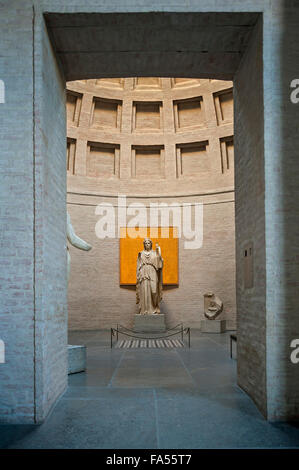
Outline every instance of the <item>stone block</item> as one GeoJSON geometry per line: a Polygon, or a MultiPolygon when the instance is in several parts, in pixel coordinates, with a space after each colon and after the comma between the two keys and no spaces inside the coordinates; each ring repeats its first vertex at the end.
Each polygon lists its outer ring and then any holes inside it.
{"type": "Polygon", "coordinates": [[[68,345],[68,374],[71,374],[85,371],[86,367],[86,346],[82,345],[68,345]]]}
{"type": "Polygon", "coordinates": [[[134,332],[151,333],[162,333],[166,331],[165,318],[165,314],[157,314],[147,315],[135,314],[134,323],[134,332]]]}
{"type": "Polygon", "coordinates": [[[205,319],[201,321],[201,332],[208,333],[221,333],[226,331],[226,320],[211,320],[205,319]]]}

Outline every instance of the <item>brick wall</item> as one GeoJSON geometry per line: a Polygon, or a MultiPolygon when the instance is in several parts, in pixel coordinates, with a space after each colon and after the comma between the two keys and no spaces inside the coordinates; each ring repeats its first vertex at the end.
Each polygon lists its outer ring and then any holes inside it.
{"type": "Polygon", "coordinates": [[[0,241],[1,248],[0,263],[1,267],[0,282],[0,338],[6,343],[6,363],[0,365],[0,420],[3,422],[32,423],[34,412],[34,290],[33,284],[34,256],[33,226],[34,222],[33,185],[33,91],[32,71],[33,55],[32,6],[30,1],[22,2],[22,15],[16,14],[19,4],[18,0],[11,2],[2,2],[0,20],[2,36],[0,47],[0,61],[1,79],[5,82],[6,102],[0,105],[0,153],[1,157],[0,166],[1,177],[0,194],[0,212],[1,218],[0,241]]]}
{"type": "Polygon", "coordinates": [[[238,383],[252,397],[262,411],[266,414],[267,401],[266,396],[266,295],[265,289],[266,283],[265,260],[265,215],[264,192],[264,156],[263,123],[262,41],[262,27],[259,23],[245,56],[234,81],[235,143],[236,219],[236,255],[237,301],[238,363],[238,383]],[[253,275],[254,283],[252,288],[244,288],[244,273],[245,251],[247,242],[253,242],[253,275]],[[250,82],[248,78],[249,73],[251,77],[250,82]]]}
{"type": "MultiPolygon", "coordinates": [[[[299,364],[293,364],[290,359],[292,339],[299,339],[298,293],[299,283],[299,238],[298,234],[299,220],[299,187],[298,183],[299,171],[298,149],[299,145],[298,120],[299,104],[292,103],[290,95],[293,90],[290,86],[292,80],[299,78],[298,67],[298,40],[299,6],[298,2],[289,1],[273,2],[271,34],[265,32],[265,75],[264,90],[265,112],[265,180],[266,236],[267,290],[266,302],[267,306],[267,328],[266,333],[267,355],[267,373],[268,419],[273,420],[299,420],[299,364]]],[[[266,32],[269,27],[266,22],[266,32]]]]}
{"type": "MultiPolygon", "coordinates": [[[[127,203],[141,202],[148,206],[150,202],[163,202],[179,204],[186,202],[193,203],[200,202],[204,204],[203,211],[203,247],[198,249],[184,249],[184,236],[179,240],[179,287],[165,287],[161,308],[165,312],[168,325],[173,326],[180,322],[198,328],[203,315],[203,294],[210,290],[218,294],[224,304],[224,310],[220,317],[228,320],[227,324],[228,328],[234,328],[236,320],[235,293],[234,228],[234,192],[227,194],[193,198],[140,199],[129,198],[127,203]]],[[[68,194],[68,208],[75,231],[81,237],[89,242],[94,247],[87,253],[70,246],[71,260],[71,272],[69,286],[69,329],[89,329],[110,328],[118,323],[132,327],[134,315],[137,311],[134,286],[127,288],[119,286],[119,239],[98,239],[95,232],[95,225],[101,216],[95,214],[96,205],[103,202],[117,206],[117,199],[68,194]]]]}
{"type": "Polygon", "coordinates": [[[38,16],[36,19],[35,78],[35,241],[35,342],[36,350],[35,354],[36,370],[35,384],[36,392],[36,422],[42,421],[55,401],[67,387],[67,335],[66,331],[67,313],[66,290],[66,164],[65,156],[66,144],[65,117],[65,83],[61,76],[42,18],[38,16]]]}
{"type": "Polygon", "coordinates": [[[67,136],[72,145],[69,152],[68,189],[68,207],[76,232],[92,243],[93,249],[89,254],[72,249],[72,263],[69,287],[69,328],[74,329],[108,328],[117,323],[131,325],[136,309],[134,288],[119,287],[119,240],[99,240],[95,235],[95,225],[99,217],[94,215],[96,205],[102,202],[117,205],[117,194],[127,195],[127,204],[143,202],[147,208],[152,201],[180,205],[187,203],[195,204],[201,201],[204,205],[203,247],[193,250],[184,249],[184,239],[180,240],[179,255],[179,286],[175,288],[166,288],[162,305],[169,325],[180,322],[199,328],[203,314],[203,294],[211,290],[221,297],[224,303],[224,310],[220,318],[226,318],[228,328],[234,328],[236,323],[234,245],[234,176],[233,141],[233,93],[231,81],[190,78],[131,77],[125,78],[82,80],[67,83],[67,136]]]}
{"type": "MultiPolygon", "coordinates": [[[[289,363],[289,340],[299,335],[297,298],[298,286],[298,259],[296,252],[298,245],[298,207],[297,108],[289,102],[290,80],[297,77],[298,49],[298,7],[295,1],[243,1],[229,2],[220,0],[212,4],[215,11],[263,11],[264,32],[259,29],[255,41],[263,39],[264,49],[251,47],[236,77],[236,132],[239,136],[238,153],[241,157],[237,170],[237,231],[238,303],[240,307],[239,326],[239,384],[247,390],[270,419],[285,419],[298,417],[298,366],[289,363]],[[242,292],[241,250],[250,237],[253,243],[255,284],[252,292],[242,292]],[[265,256],[267,269],[267,290],[265,299],[265,256]],[[264,74],[264,97],[261,88],[262,70],[264,74]],[[265,188],[266,226],[263,219],[265,188]],[[267,382],[267,407],[265,392],[265,378],[267,382]],[[266,252],[263,238],[266,231],[266,252]],[[267,306],[267,314],[265,323],[265,302],[267,306]],[[264,187],[263,168],[266,183],[264,187]],[[252,92],[252,83],[256,89],[252,92]]],[[[146,2],[141,7],[117,2],[69,2],[59,3],[55,0],[36,2],[12,0],[1,4],[1,29],[3,36],[0,48],[1,78],[6,84],[6,104],[0,106],[2,120],[0,146],[1,152],[1,313],[1,337],[6,343],[6,363],[0,365],[1,404],[0,409],[1,420],[6,422],[25,423],[33,422],[35,402],[38,408],[37,418],[41,418],[63,389],[65,378],[64,332],[59,336],[59,329],[64,323],[65,294],[64,253],[65,219],[62,215],[62,183],[64,153],[53,139],[47,142],[48,124],[51,137],[56,135],[55,125],[45,120],[48,110],[61,126],[60,101],[58,105],[58,115],[45,97],[35,121],[41,128],[36,130],[37,145],[34,153],[33,136],[33,25],[32,8],[65,12],[133,10],[149,11],[153,9],[153,2],[146,2]],[[54,346],[58,346],[57,357],[58,376],[54,375],[54,346]],[[59,176],[51,167],[45,156],[57,163],[59,176]],[[48,189],[48,193],[32,184],[35,173],[37,183],[48,189]],[[59,292],[58,303],[63,308],[57,316],[55,296],[59,292]],[[43,201],[39,200],[34,212],[34,196],[42,194],[43,201]],[[45,303],[40,297],[41,282],[45,290],[45,303]],[[38,244],[47,241],[48,254],[38,244]],[[42,141],[47,149],[47,155],[41,153],[42,141]],[[39,279],[34,293],[34,274],[39,279]],[[61,196],[58,207],[54,206],[57,195],[61,196]],[[50,257],[56,255],[59,259],[56,265],[50,257]],[[33,168],[35,154],[39,168],[33,168]],[[34,254],[38,263],[34,272],[34,254]],[[34,390],[37,385],[36,391],[39,395],[35,401],[34,390]],[[34,215],[37,229],[34,235],[34,215]],[[41,279],[41,268],[46,277],[41,279]],[[33,353],[36,340],[37,354],[33,353]],[[35,253],[34,240],[37,244],[35,253]]],[[[44,53],[44,69],[36,70],[37,88],[45,79],[44,90],[50,95],[56,89],[62,98],[62,88],[56,81],[57,73],[46,39],[40,36],[36,46],[36,66],[44,53]],[[55,83],[50,83],[42,73],[48,71],[55,83]]],[[[211,4],[203,0],[192,0],[179,8],[183,11],[211,11],[211,4]]],[[[163,2],[154,2],[156,11],[177,11],[177,5],[167,1],[163,2]]],[[[139,54],[144,68],[138,70],[148,70],[148,58],[139,54]]],[[[214,60],[212,65],[215,76],[219,73],[218,62],[214,60]]],[[[206,59],[199,66],[209,66],[209,54],[205,54],[206,59]]],[[[192,61],[192,71],[197,71],[197,61],[192,61]]],[[[228,66],[226,74],[230,76],[232,68],[228,66]]],[[[180,64],[181,56],[173,55],[180,64]]],[[[56,136],[63,137],[60,130],[56,136]]],[[[223,67],[228,65],[223,58],[223,67]]]]}
{"type": "Polygon", "coordinates": [[[10,423],[30,423],[42,421],[57,398],[65,390],[67,378],[66,303],[65,228],[66,224],[65,205],[66,184],[65,177],[65,116],[64,83],[61,79],[42,19],[38,12],[33,10],[32,2],[24,1],[20,13],[19,2],[12,2],[1,10],[2,29],[5,40],[1,42],[1,77],[6,87],[6,103],[0,106],[2,116],[1,135],[1,256],[0,337],[6,344],[6,363],[0,365],[0,421],[10,423]]]}

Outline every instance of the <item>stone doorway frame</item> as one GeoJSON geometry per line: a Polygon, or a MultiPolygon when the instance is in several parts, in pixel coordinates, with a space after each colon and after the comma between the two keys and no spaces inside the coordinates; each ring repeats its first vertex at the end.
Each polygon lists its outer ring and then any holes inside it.
{"type": "MultiPolygon", "coordinates": [[[[270,420],[292,419],[298,416],[299,400],[294,391],[298,388],[299,378],[288,358],[290,340],[299,335],[299,324],[295,299],[298,269],[290,259],[290,247],[295,246],[295,229],[285,224],[285,214],[294,196],[294,191],[289,197],[288,186],[293,184],[292,169],[296,163],[291,149],[297,144],[294,109],[288,104],[288,80],[296,75],[296,53],[283,54],[285,41],[281,24],[288,24],[288,37],[297,38],[296,22],[292,22],[293,16],[299,10],[288,2],[267,0],[243,1],[232,6],[221,0],[213,3],[213,9],[206,2],[193,0],[179,9],[170,2],[155,4],[157,18],[166,11],[173,15],[213,13],[245,14],[251,12],[258,15],[251,37],[233,75],[227,74],[234,82],[236,185],[236,241],[238,336],[238,383],[253,399],[263,414],[270,420]],[[249,243],[253,243],[254,261],[254,289],[245,289],[243,283],[243,260],[244,248],[249,243]],[[295,133],[283,143],[278,136],[287,135],[291,128],[295,133]],[[284,158],[286,169],[280,171],[281,153],[284,158]],[[282,261],[283,267],[277,275],[277,261],[282,261]],[[285,105],[285,117],[280,112],[280,107],[285,105]],[[284,76],[280,72],[284,65],[287,72],[284,76]],[[276,72],[277,79],[274,84],[272,79],[276,72]],[[252,197],[248,198],[248,184],[252,197]]],[[[14,197],[28,202],[22,228],[26,241],[26,252],[32,261],[27,271],[26,264],[22,272],[29,286],[28,297],[19,316],[12,317],[7,309],[7,330],[3,338],[8,348],[6,370],[4,377],[4,406],[0,408],[0,416],[10,423],[41,423],[67,387],[67,310],[65,236],[66,230],[65,79],[83,78],[76,73],[72,77],[56,51],[52,48],[53,38],[48,33],[44,16],[67,15],[95,13],[106,13],[131,15],[135,13],[145,14],[153,8],[151,4],[122,9],[111,1],[111,6],[91,6],[69,0],[59,6],[52,0],[24,2],[23,27],[19,28],[19,18],[14,16],[12,35],[18,30],[18,40],[27,46],[28,56],[19,65],[11,57],[6,61],[4,75],[16,78],[23,72],[31,92],[27,90],[22,111],[16,111],[13,103],[9,109],[10,117],[16,121],[15,132],[19,131],[24,121],[31,124],[31,134],[25,136],[24,145],[26,158],[22,183],[27,190],[20,196],[13,185],[8,186],[6,198],[9,204],[14,197]],[[23,330],[16,333],[20,327],[20,317],[23,330]]],[[[206,69],[189,71],[182,61],[182,69],[175,72],[170,67],[167,75],[164,62],[163,76],[201,76],[210,74],[209,78],[218,78],[217,70],[211,75],[211,62],[207,53],[206,69]]],[[[135,75],[152,75],[152,66],[141,64],[135,75]]],[[[5,8],[11,17],[15,5],[13,1],[5,8]]],[[[22,149],[16,149],[16,161],[22,157],[22,149]]],[[[85,78],[101,78],[101,72],[95,77],[89,73],[85,78]]],[[[7,140],[1,143],[7,155],[7,140]]],[[[117,69],[114,76],[126,76],[117,69]]],[[[287,215],[294,221],[294,210],[287,215]]],[[[21,285],[23,280],[16,277],[15,282],[21,285]]]]}

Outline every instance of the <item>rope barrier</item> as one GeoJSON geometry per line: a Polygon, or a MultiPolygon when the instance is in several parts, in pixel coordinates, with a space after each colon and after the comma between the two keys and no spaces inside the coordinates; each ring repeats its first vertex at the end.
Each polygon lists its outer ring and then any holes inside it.
{"type": "Polygon", "coordinates": [[[181,331],[176,332],[171,334],[158,337],[157,336],[153,337],[142,337],[134,335],[131,335],[127,333],[121,331],[114,328],[111,328],[111,333],[115,336],[114,332],[117,332],[133,338],[146,340],[163,339],[176,335],[181,334],[181,332],[185,333],[185,334],[189,333],[190,329],[189,327],[187,328],[186,328],[181,331]]]}
{"type": "MultiPolygon", "coordinates": [[[[128,331],[130,331],[134,333],[134,330],[128,328],[121,325],[117,325],[116,331],[121,332],[121,331],[118,327],[122,328],[128,331]]],[[[181,323],[179,324],[174,327],[166,329],[166,333],[168,331],[170,331],[176,328],[183,326],[183,324],[181,323]]],[[[146,337],[145,339],[147,339],[146,337]]]]}

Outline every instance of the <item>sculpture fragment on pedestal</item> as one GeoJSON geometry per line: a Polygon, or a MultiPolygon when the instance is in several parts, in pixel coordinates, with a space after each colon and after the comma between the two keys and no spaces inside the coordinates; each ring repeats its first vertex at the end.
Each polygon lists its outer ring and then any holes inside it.
{"type": "Polygon", "coordinates": [[[204,294],[204,316],[210,320],[213,320],[222,312],[223,308],[223,303],[219,297],[212,292],[209,292],[204,294]]]}

